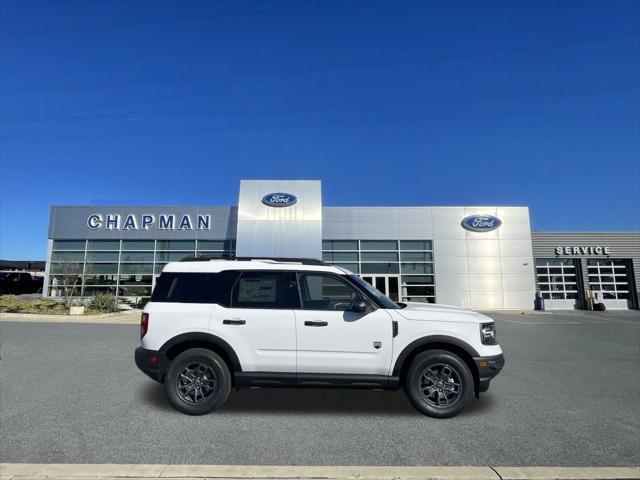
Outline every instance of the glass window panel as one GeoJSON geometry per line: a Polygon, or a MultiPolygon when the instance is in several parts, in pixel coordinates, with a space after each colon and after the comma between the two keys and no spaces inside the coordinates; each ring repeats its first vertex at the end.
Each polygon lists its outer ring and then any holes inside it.
{"type": "Polygon", "coordinates": [[[611,260],[611,263],[616,266],[626,266],[626,261],[624,260],[611,260]]]}
{"type": "Polygon", "coordinates": [[[153,264],[137,263],[124,263],[120,265],[120,273],[123,274],[146,274],[144,273],[153,274],[153,264]]]}
{"type": "Polygon", "coordinates": [[[229,257],[229,252],[217,251],[205,251],[199,250],[197,254],[198,257],[218,258],[222,258],[229,257]]]}
{"type": "Polygon", "coordinates": [[[548,284],[540,284],[539,287],[540,290],[543,291],[549,291],[550,289],[550,285],[548,284]]]}
{"type": "Polygon", "coordinates": [[[85,246],[85,240],[54,240],[53,245],[53,250],[83,250],[84,252],[85,246]]]}
{"type": "Polygon", "coordinates": [[[153,276],[151,275],[120,275],[120,285],[151,285],[153,276]]]}
{"type": "Polygon", "coordinates": [[[551,280],[549,280],[549,276],[543,276],[539,275],[538,278],[538,282],[543,283],[547,283],[551,280]]]}
{"type": "Polygon", "coordinates": [[[551,294],[551,298],[554,299],[564,299],[565,294],[563,293],[558,293],[554,292],[551,294]]]}
{"type": "Polygon", "coordinates": [[[429,261],[427,262],[433,261],[433,254],[430,252],[402,252],[401,257],[403,261],[429,261]]]}
{"type": "Polygon", "coordinates": [[[51,261],[56,262],[80,262],[84,261],[84,255],[85,255],[84,251],[80,252],[75,252],[69,251],[67,252],[63,251],[61,252],[52,252],[51,261]]]}
{"type": "Polygon", "coordinates": [[[359,273],[359,267],[357,263],[334,263],[335,266],[347,269],[353,273],[359,273]]]}
{"type": "Polygon", "coordinates": [[[546,299],[550,299],[551,298],[551,294],[548,292],[543,292],[542,295],[542,297],[546,299]]]}
{"type": "Polygon", "coordinates": [[[154,252],[121,252],[121,262],[154,262],[154,252]]]}
{"type": "Polygon", "coordinates": [[[87,262],[117,262],[119,257],[119,252],[87,252],[87,262]]]}
{"type": "Polygon", "coordinates": [[[50,273],[54,274],[73,275],[81,274],[83,270],[83,263],[69,262],[65,262],[61,263],[50,263],[50,273]]]}
{"type": "Polygon", "coordinates": [[[556,284],[552,283],[550,286],[550,290],[553,291],[562,291],[564,290],[564,286],[561,284],[556,284]]]}
{"type": "Polygon", "coordinates": [[[56,275],[50,276],[49,282],[51,286],[68,285],[80,285],[82,279],[80,275],[74,275],[56,275]]]}
{"type": "Polygon", "coordinates": [[[595,275],[589,275],[589,282],[598,282],[599,280],[599,276],[595,275]]]}
{"type": "Polygon", "coordinates": [[[562,269],[560,268],[549,268],[549,273],[552,274],[560,274],[562,273],[562,269]]]}
{"type": "Polygon", "coordinates": [[[423,273],[432,274],[433,272],[433,264],[409,263],[402,263],[402,273],[406,273],[409,274],[414,273],[419,274],[423,273]]]}
{"type": "Polygon", "coordinates": [[[405,297],[405,300],[408,302],[429,303],[435,303],[435,298],[431,297],[405,297]]]}
{"type": "Polygon", "coordinates": [[[232,291],[232,306],[238,308],[270,308],[277,309],[292,308],[291,301],[284,287],[285,274],[274,272],[244,272],[236,283],[232,291]]]}
{"type": "Polygon", "coordinates": [[[349,262],[358,261],[358,253],[354,252],[355,253],[347,252],[323,252],[323,260],[331,262],[349,262]]]}
{"type": "Polygon", "coordinates": [[[406,289],[406,294],[408,295],[431,296],[435,295],[435,290],[433,286],[407,286],[406,289]]]}
{"type": "Polygon", "coordinates": [[[434,276],[428,275],[420,275],[410,276],[402,275],[402,285],[429,284],[434,284],[434,276]]]}
{"type": "Polygon", "coordinates": [[[551,282],[556,283],[562,283],[563,281],[563,277],[560,275],[554,275],[549,278],[551,278],[551,282]]]}
{"type": "Polygon", "coordinates": [[[154,273],[158,274],[162,272],[162,270],[166,264],[167,263],[157,263],[156,265],[155,263],[154,273]]]}
{"type": "Polygon", "coordinates": [[[325,250],[358,250],[358,240],[324,240],[321,247],[325,250]]]}
{"type": "Polygon", "coordinates": [[[118,270],[118,263],[87,263],[85,269],[85,274],[116,274],[118,270]]]}
{"type": "Polygon", "coordinates": [[[600,270],[600,274],[613,274],[613,269],[611,268],[602,268],[601,266],[600,270]]]}
{"type": "Polygon", "coordinates": [[[154,250],[155,241],[151,240],[122,240],[122,250],[154,250]]]}
{"type": "Polygon", "coordinates": [[[613,292],[603,292],[602,296],[604,300],[605,299],[616,299],[616,294],[613,292]]]}
{"type": "Polygon", "coordinates": [[[602,290],[605,291],[615,291],[615,285],[611,284],[602,284],[602,290]]]}
{"type": "Polygon", "coordinates": [[[119,296],[151,296],[151,286],[140,286],[120,285],[118,290],[119,296]]]}
{"type": "Polygon", "coordinates": [[[120,240],[88,240],[87,249],[90,250],[119,250],[120,240]]]}
{"type": "Polygon", "coordinates": [[[628,292],[618,292],[618,298],[621,299],[629,299],[630,297],[628,292]]]}
{"type": "Polygon", "coordinates": [[[115,287],[111,287],[101,286],[103,287],[85,286],[84,289],[83,295],[86,296],[92,296],[98,293],[109,293],[113,295],[116,295],[116,289],[115,287]]]}
{"type": "Polygon", "coordinates": [[[590,283],[590,289],[596,291],[600,291],[601,289],[601,288],[600,284],[596,283],[590,283]]]}
{"type": "Polygon", "coordinates": [[[361,274],[382,273],[399,273],[399,267],[398,263],[362,263],[361,266],[361,274]]]}
{"type": "Polygon", "coordinates": [[[85,286],[90,285],[115,285],[117,281],[117,275],[84,275],[84,282],[85,286]]]}
{"type": "Polygon", "coordinates": [[[370,261],[387,262],[385,261],[398,262],[398,254],[394,252],[362,252],[361,255],[361,261],[370,261]]]}
{"type": "Polygon", "coordinates": [[[615,276],[615,281],[618,283],[627,283],[627,277],[626,275],[618,276],[619,275],[615,276]]]}
{"type": "Polygon", "coordinates": [[[578,293],[576,292],[566,292],[566,298],[569,299],[578,299],[578,293]]]}
{"type": "Polygon", "coordinates": [[[160,262],[179,261],[188,258],[195,257],[194,252],[156,252],[156,261],[160,262]]]}
{"type": "Polygon", "coordinates": [[[400,250],[433,250],[432,240],[401,240],[400,243],[400,250]]]}
{"type": "Polygon", "coordinates": [[[233,240],[198,240],[197,244],[198,250],[231,250],[235,248],[233,240]]]}
{"type": "Polygon", "coordinates": [[[389,240],[361,240],[361,250],[397,250],[397,241],[389,240]]]}
{"type": "Polygon", "coordinates": [[[157,240],[157,244],[156,248],[159,250],[195,250],[195,240],[157,240]]]}

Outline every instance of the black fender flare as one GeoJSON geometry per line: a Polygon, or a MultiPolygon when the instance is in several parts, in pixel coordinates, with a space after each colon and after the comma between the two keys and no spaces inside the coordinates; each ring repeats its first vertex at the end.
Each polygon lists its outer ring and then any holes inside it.
{"type": "Polygon", "coordinates": [[[481,355],[469,344],[457,338],[445,335],[430,335],[415,340],[405,347],[400,354],[395,362],[392,375],[395,377],[399,377],[406,359],[417,349],[430,344],[449,344],[459,348],[468,354],[472,359],[481,355]]]}
{"type": "Polygon", "coordinates": [[[212,344],[221,350],[228,358],[232,368],[236,372],[241,372],[242,370],[238,356],[232,347],[224,340],[212,334],[201,332],[191,332],[178,335],[167,341],[159,350],[166,353],[171,349],[183,343],[193,343],[212,344]]]}

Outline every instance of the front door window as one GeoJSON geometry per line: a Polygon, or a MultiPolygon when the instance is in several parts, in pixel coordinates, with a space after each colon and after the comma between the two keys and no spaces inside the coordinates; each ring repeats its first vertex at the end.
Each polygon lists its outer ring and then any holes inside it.
{"type": "Polygon", "coordinates": [[[363,275],[361,278],[394,301],[399,301],[399,276],[381,275],[363,275]]]}

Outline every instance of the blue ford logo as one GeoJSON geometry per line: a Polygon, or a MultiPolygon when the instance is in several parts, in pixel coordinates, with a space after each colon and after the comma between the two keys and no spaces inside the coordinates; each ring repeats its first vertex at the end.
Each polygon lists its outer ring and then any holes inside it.
{"type": "Polygon", "coordinates": [[[297,203],[297,197],[292,194],[279,192],[277,193],[270,193],[266,195],[262,199],[262,203],[268,206],[275,207],[287,207],[293,205],[297,203]]]}
{"type": "Polygon", "coordinates": [[[464,218],[461,223],[464,228],[471,231],[480,232],[487,232],[492,231],[498,228],[502,223],[500,219],[494,216],[490,215],[472,215],[464,218]]]}

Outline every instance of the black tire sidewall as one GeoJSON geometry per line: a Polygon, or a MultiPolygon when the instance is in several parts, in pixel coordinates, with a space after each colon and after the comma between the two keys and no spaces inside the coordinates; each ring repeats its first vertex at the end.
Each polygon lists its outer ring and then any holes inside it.
{"type": "Polygon", "coordinates": [[[451,352],[443,350],[434,350],[424,352],[416,356],[409,369],[405,382],[405,390],[408,397],[411,402],[417,410],[431,417],[438,418],[448,418],[456,415],[462,411],[468,404],[472,398],[474,393],[474,382],[473,375],[467,364],[458,356],[451,352]],[[419,390],[421,377],[424,371],[431,365],[440,363],[447,364],[453,367],[460,375],[461,379],[461,394],[455,403],[447,407],[436,407],[431,405],[424,400],[419,390]]]}
{"type": "Polygon", "coordinates": [[[208,413],[217,409],[224,404],[229,394],[231,387],[231,376],[228,367],[222,358],[214,352],[206,349],[197,348],[186,351],[177,356],[171,363],[164,378],[164,385],[165,393],[169,401],[178,411],[191,415],[200,415],[208,413]],[[193,405],[186,402],[178,395],[176,385],[177,377],[187,363],[192,363],[195,362],[201,362],[211,366],[215,373],[216,377],[217,389],[211,397],[207,398],[204,403],[197,405],[193,405]]]}

